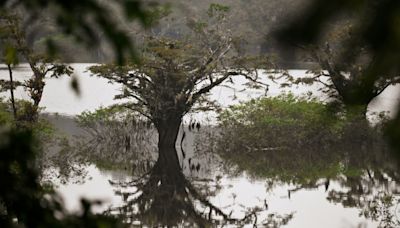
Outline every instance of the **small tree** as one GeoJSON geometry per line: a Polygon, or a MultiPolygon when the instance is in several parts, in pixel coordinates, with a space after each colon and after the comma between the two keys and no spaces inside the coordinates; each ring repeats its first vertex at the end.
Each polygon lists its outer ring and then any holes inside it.
{"type": "Polygon", "coordinates": [[[211,104],[205,95],[212,89],[234,76],[243,76],[256,83],[257,79],[257,62],[255,58],[240,58],[234,57],[233,40],[229,32],[223,32],[218,28],[226,19],[227,7],[212,3],[208,11],[211,20],[217,21],[214,26],[194,20],[189,20],[188,25],[191,29],[191,34],[179,40],[174,40],[166,38],[160,38],[148,37],[143,49],[140,63],[133,63],[123,66],[112,65],[90,66],[90,71],[95,75],[106,78],[112,82],[124,84],[123,93],[116,98],[131,98],[132,102],[125,104],[127,108],[139,113],[151,120],[158,132],[159,136],[158,140],[159,158],[157,163],[163,163],[161,173],[173,176],[180,170],[178,157],[176,151],[175,144],[183,116],[195,106],[202,107],[211,104]]]}
{"type": "Polygon", "coordinates": [[[16,111],[13,91],[16,86],[22,86],[27,90],[32,101],[32,105],[28,109],[24,116],[19,116],[18,118],[32,122],[37,121],[39,110],[39,104],[42,98],[43,91],[45,86],[45,77],[59,77],[63,75],[71,75],[73,71],[72,67],[62,63],[58,63],[48,56],[34,53],[33,48],[28,46],[25,40],[26,35],[20,26],[20,18],[15,14],[9,14],[1,11],[0,16],[0,33],[4,56],[4,60],[8,67],[10,75],[10,82],[2,81],[3,86],[7,85],[8,89],[10,89],[14,113],[16,117],[17,112],[16,111]],[[19,62],[18,57],[22,57],[24,61],[27,61],[33,73],[32,77],[23,83],[13,81],[12,74],[12,66],[17,64],[19,62]]]}

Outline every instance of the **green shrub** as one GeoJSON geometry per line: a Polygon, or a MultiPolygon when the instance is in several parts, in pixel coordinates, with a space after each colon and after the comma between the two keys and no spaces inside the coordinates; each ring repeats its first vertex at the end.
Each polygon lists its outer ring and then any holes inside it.
{"type": "Polygon", "coordinates": [[[359,174],[366,163],[371,168],[377,156],[384,153],[387,147],[382,138],[381,133],[369,125],[367,121],[347,119],[328,104],[324,104],[306,97],[296,97],[291,94],[283,94],[277,97],[256,99],[230,107],[219,115],[220,125],[219,137],[217,137],[216,150],[224,159],[226,166],[232,170],[234,175],[245,171],[253,177],[266,177],[272,181],[277,180],[285,182],[307,184],[315,182],[322,178],[330,179],[342,174],[347,175],[359,174]]]}
{"type": "Polygon", "coordinates": [[[224,136],[231,135],[238,139],[243,139],[246,143],[242,145],[256,149],[261,149],[267,147],[281,147],[294,148],[312,146],[321,146],[340,137],[340,132],[344,122],[332,112],[328,106],[316,101],[317,100],[303,97],[294,97],[293,94],[283,94],[277,97],[255,99],[248,102],[233,106],[221,113],[219,118],[224,136]]]}

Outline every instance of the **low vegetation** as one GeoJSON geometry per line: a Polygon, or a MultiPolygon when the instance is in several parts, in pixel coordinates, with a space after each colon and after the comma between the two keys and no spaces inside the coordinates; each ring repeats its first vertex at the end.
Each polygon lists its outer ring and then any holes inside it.
{"type": "Polygon", "coordinates": [[[357,157],[368,151],[386,151],[387,147],[382,138],[382,134],[379,129],[380,124],[373,127],[366,122],[358,119],[351,119],[341,113],[334,112],[330,105],[318,102],[314,99],[303,97],[295,97],[291,94],[284,94],[277,97],[256,99],[248,102],[233,106],[221,113],[220,117],[220,135],[218,139],[217,148],[218,153],[239,171],[246,171],[253,176],[274,178],[292,183],[305,183],[311,180],[315,181],[323,177],[333,177],[341,173],[354,173],[353,166],[350,170],[344,166],[347,155],[353,153],[357,157]]]}

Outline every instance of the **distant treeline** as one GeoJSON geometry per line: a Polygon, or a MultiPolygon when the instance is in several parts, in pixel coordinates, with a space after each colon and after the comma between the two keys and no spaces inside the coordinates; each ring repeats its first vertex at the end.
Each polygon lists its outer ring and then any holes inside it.
{"type": "MultiPolygon", "coordinates": [[[[140,48],[140,34],[144,32],[153,36],[166,36],[172,38],[181,38],[185,36],[185,32],[188,28],[185,18],[192,18],[199,22],[207,16],[207,8],[212,4],[219,4],[230,7],[226,25],[233,35],[238,38],[237,46],[240,45],[240,54],[261,55],[267,54],[276,56],[277,62],[279,66],[292,68],[303,68],[308,66],[303,58],[303,54],[296,52],[282,51],[277,44],[272,35],[275,30],[285,25],[306,6],[309,0],[206,0],[199,1],[195,0],[157,0],[161,5],[166,7],[158,7],[159,10],[155,11],[155,22],[153,26],[145,30],[141,28],[136,24],[129,24],[121,20],[121,25],[131,36],[135,41],[138,48],[140,48]],[[289,61],[285,59],[289,54],[293,60],[289,61]]],[[[58,30],[53,19],[44,11],[41,19],[33,24],[26,19],[26,29],[29,35],[28,42],[38,50],[43,50],[46,46],[46,41],[48,37],[52,38],[61,51],[60,53],[63,60],[69,62],[108,62],[113,60],[113,47],[106,45],[104,35],[99,32],[96,35],[102,45],[94,46],[90,49],[86,49],[77,44],[76,40],[64,35],[58,30]]],[[[121,10],[116,7],[116,17],[118,17],[118,11],[121,10]]]]}

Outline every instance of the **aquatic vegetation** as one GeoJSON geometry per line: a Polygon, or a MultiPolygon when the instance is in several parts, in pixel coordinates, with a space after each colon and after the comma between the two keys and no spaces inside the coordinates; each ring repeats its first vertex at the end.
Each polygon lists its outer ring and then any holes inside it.
{"type": "MultiPolygon", "coordinates": [[[[284,94],[277,97],[256,99],[229,108],[220,115],[220,127],[217,150],[219,154],[239,167],[240,170],[247,170],[254,174],[290,182],[304,183],[310,180],[315,181],[321,178],[327,178],[334,177],[344,172],[343,167],[346,163],[345,158],[357,154],[361,154],[365,151],[389,151],[388,147],[384,141],[381,132],[364,121],[357,122],[352,119],[348,119],[336,113],[326,104],[321,103],[313,99],[302,97],[295,97],[290,94],[284,94]]],[[[360,160],[364,156],[360,155],[360,160]]]]}

